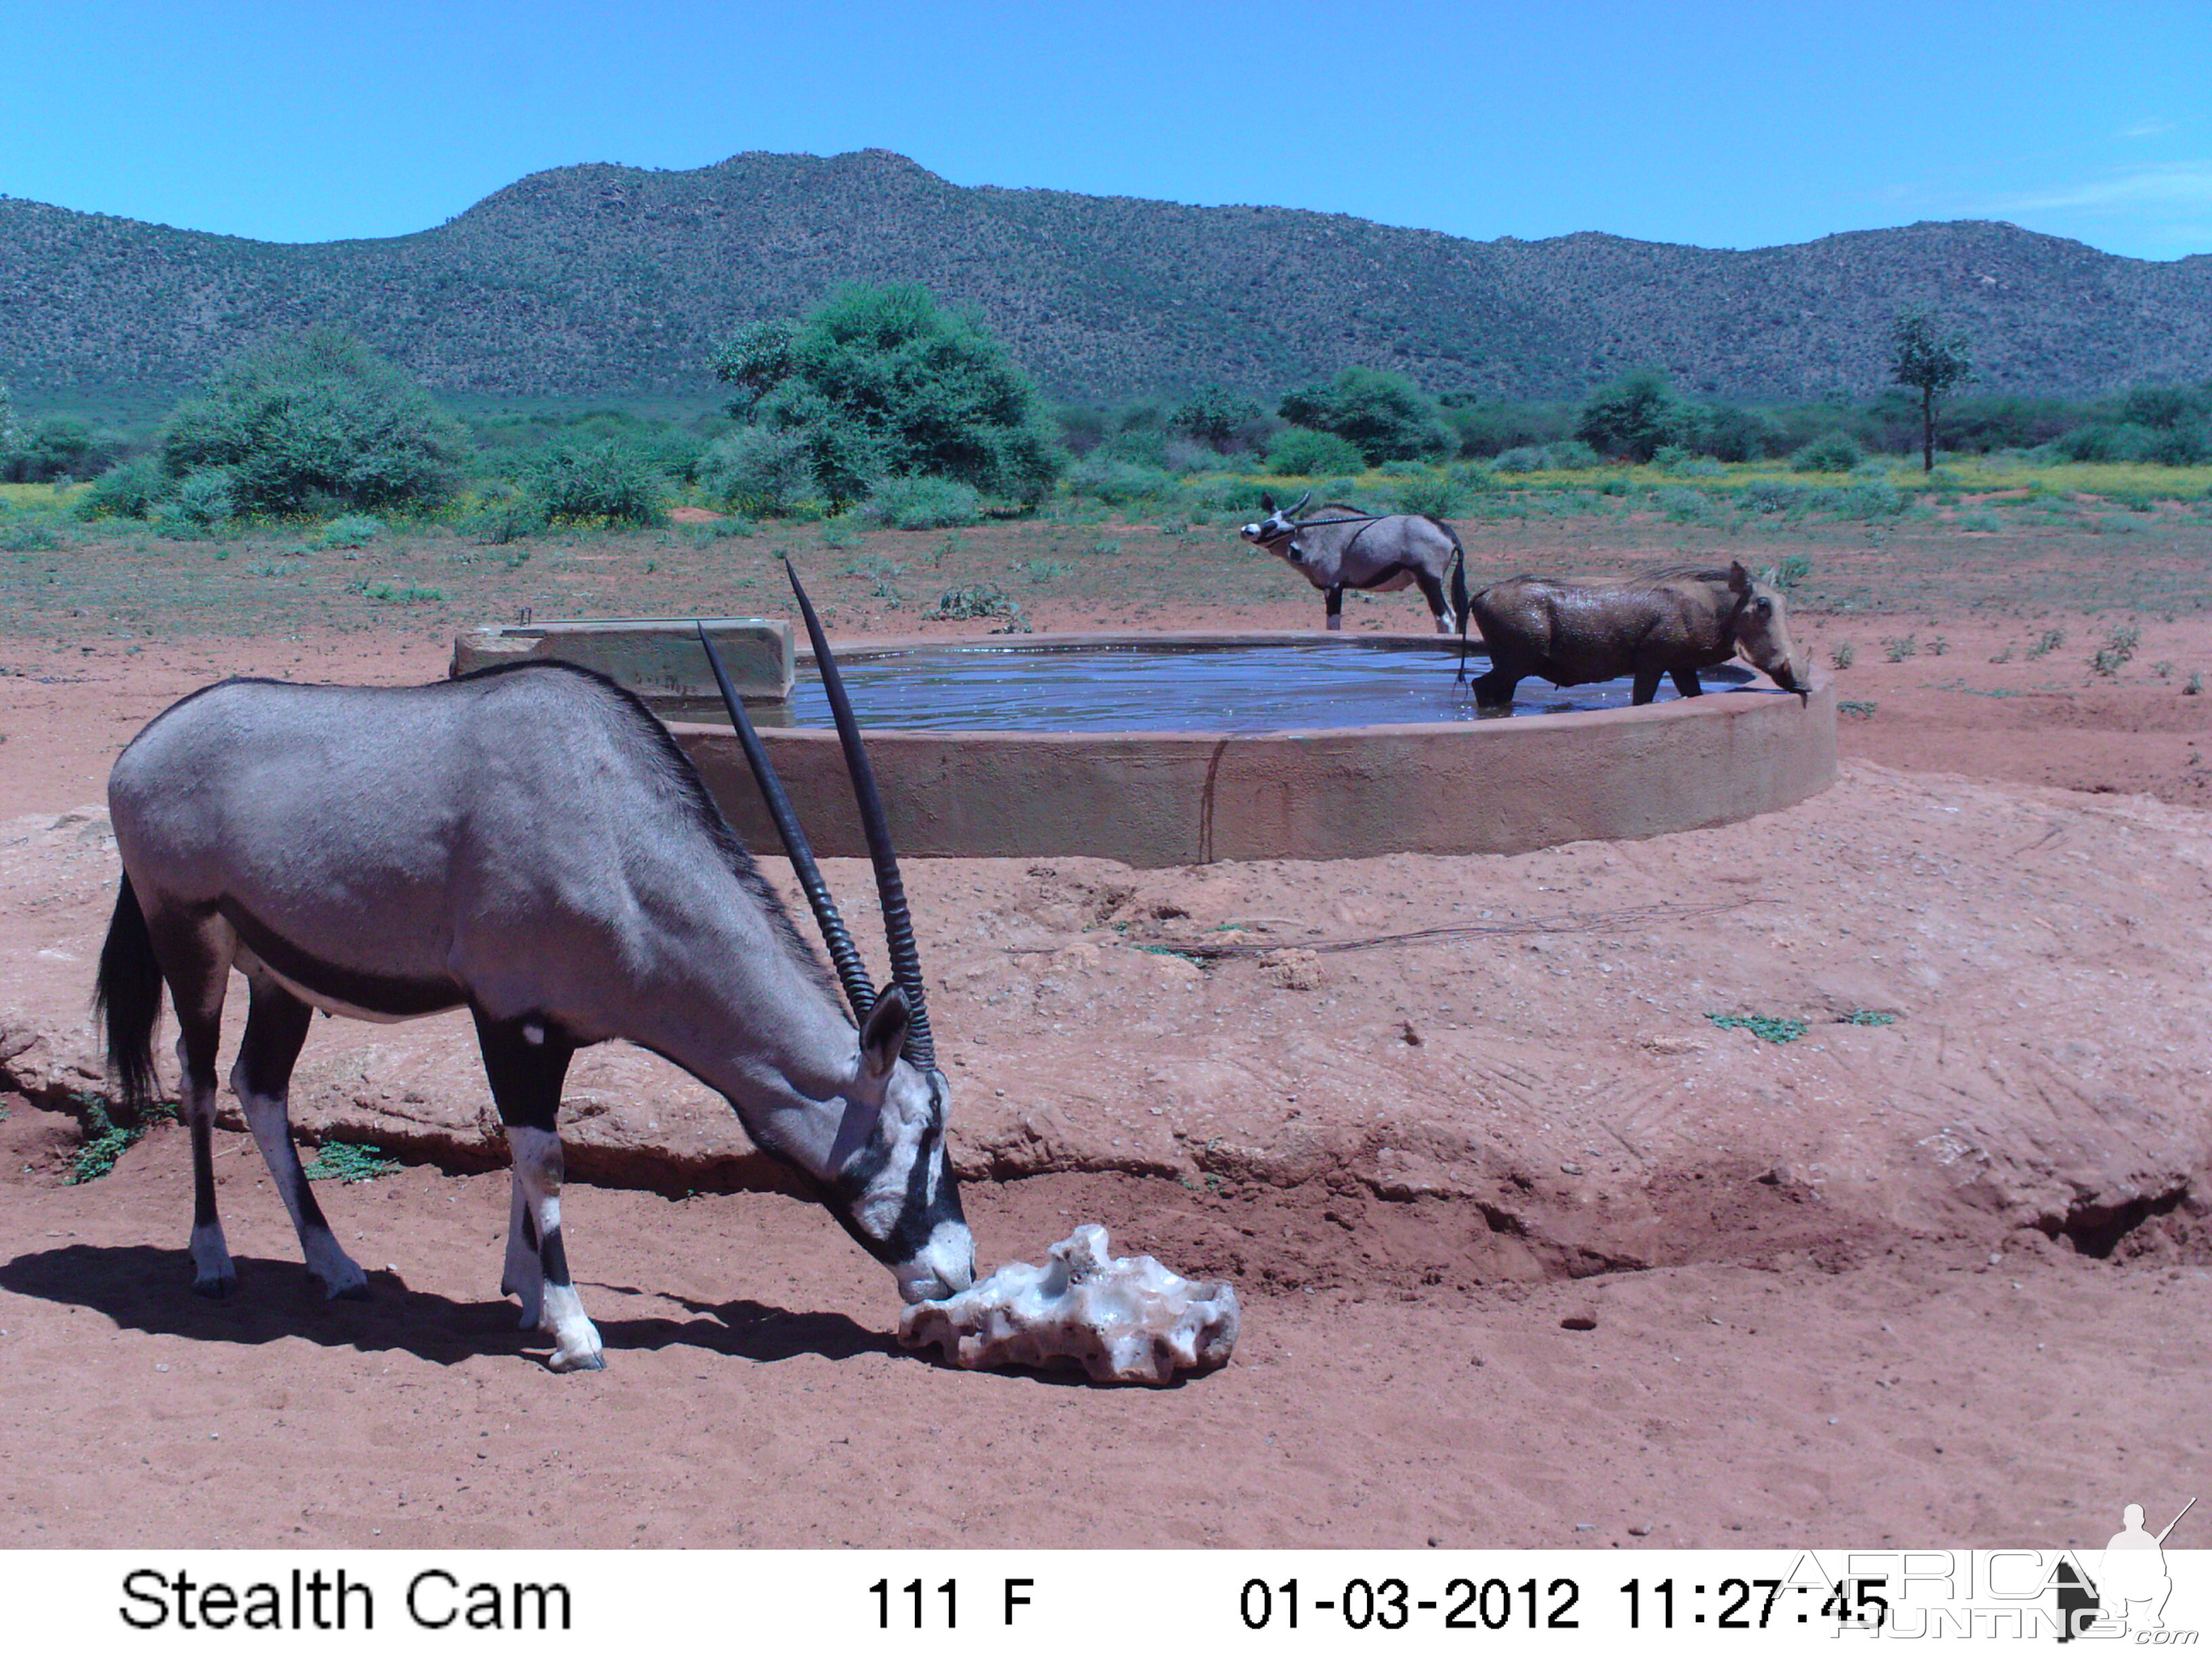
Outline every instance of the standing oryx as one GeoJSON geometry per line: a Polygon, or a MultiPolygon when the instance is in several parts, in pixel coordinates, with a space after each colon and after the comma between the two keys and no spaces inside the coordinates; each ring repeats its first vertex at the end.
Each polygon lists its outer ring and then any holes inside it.
{"type": "MultiPolygon", "coordinates": [[[[555,1370],[599,1368],[602,1345],[573,1287],[560,1230],[562,1153],[555,1124],[566,1069],[577,1048],[619,1037],[655,1051],[726,1096],[757,1145],[803,1175],[855,1241],[892,1269],[908,1302],[946,1296],[972,1282],[974,1252],[945,1146],[946,1082],[936,1067],[910,923],[867,763],[839,686],[832,697],[879,879],[896,984],[877,997],[770,772],[758,771],[859,1022],[846,1018],[832,987],[665,729],[631,695],[590,672],[549,662],[503,666],[427,687],[383,690],[229,680],[178,702],[139,733],[114,765],[109,799],[125,877],[98,973],[111,1068],[131,1104],[154,1097],[151,1036],[166,981],[180,1025],[181,1095],[194,1152],[194,1288],[220,1297],[236,1279],[216,1210],[210,1150],[220,1017],[232,967],[250,981],[249,1015],[231,1083],[298,1231],[307,1265],[331,1297],[365,1295],[365,1275],[334,1239],[302,1174],[286,1120],[288,1083],[315,1008],[382,1021],[467,1006],[514,1157],[514,1200],[502,1291],[520,1296],[523,1324],[550,1334],[555,1370]]],[[[751,733],[702,628],[700,633],[743,738],[751,733]]],[[[800,592],[824,679],[836,686],[835,662],[800,592]]]]}
{"type": "Polygon", "coordinates": [[[1261,505],[1267,518],[1240,529],[1243,539],[1284,558],[1324,592],[1328,629],[1340,630],[1343,590],[1347,586],[1370,592],[1395,592],[1417,582],[1436,619],[1437,632],[1453,633],[1464,608],[1448,603],[1444,584],[1449,576],[1459,579],[1455,592],[1463,592],[1464,553],[1455,531],[1437,518],[1417,514],[1371,515],[1340,503],[1325,504],[1321,516],[1299,522],[1296,517],[1311,496],[1310,489],[1294,506],[1278,510],[1271,495],[1262,493],[1261,505]]]}

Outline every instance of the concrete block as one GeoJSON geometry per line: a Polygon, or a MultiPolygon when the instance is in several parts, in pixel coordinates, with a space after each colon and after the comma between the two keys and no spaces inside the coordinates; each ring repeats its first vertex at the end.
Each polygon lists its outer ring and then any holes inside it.
{"type": "MultiPolygon", "coordinates": [[[[692,618],[549,621],[478,629],[457,635],[450,675],[456,677],[498,664],[544,659],[568,662],[605,674],[667,716],[714,719],[721,705],[707,655],[699,647],[692,618]]],[[[794,651],[790,624],[778,618],[707,618],[707,627],[747,708],[771,711],[787,702],[794,678],[794,651]]]]}

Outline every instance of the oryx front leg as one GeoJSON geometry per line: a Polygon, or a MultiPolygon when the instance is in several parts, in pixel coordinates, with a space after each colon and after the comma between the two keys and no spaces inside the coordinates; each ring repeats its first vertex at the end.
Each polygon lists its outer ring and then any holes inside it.
{"type": "Polygon", "coordinates": [[[536,1329],[541,1317],[544,1278],[538,1249],[538,1236],[526,1195],[526,1184],[518,1166],[511,1174],[510,1222],[500,1288],[502,1295],[516,1296],[520,1304],[520,1328],[536,1329]]]}
{"type": "MultiPolygon", "coordinates": [[[[561,1228],[559,1193],[562,1176],[562,1157],[557,1133],[511,1124],[507,1131],[514,1158],[514,1172],[525,1221],[537,1238],[537,1327],[552,1337],[556,1346],[548,1364],[556,1371],[601,1369],[604,1364],[601,1339],[584,1310],[569,1276],[561,1228]]],[[[524,1312],[528,1316],[531,1297],[524,1291],[524,1312]]]]}
{"type": "Polygon", "coordinates": [[[306,1265],[322,1287],[325,1299],[368,1300],[369,1294],[365,1273],[337,1243],[308,1183],[289,1130],[288,1111],[289,1079],[312,1021],[313,1009],[273,981],[253,981],[247,1023],[230,1082],[298,1236],[306,1265]]]}
{"type": "Polygon", "coordinates": [[[513,1157],[513,1194],[501,1291],[519,1297],[524,1328],[544,1330],[556,1343],[548,1364],[557,1371],[598,1369],[604,1365],[602,1343],[571,1283],[561,1227],[560,1195],[564,1164],[556,1125],[562,1082],[574,1046],[560,1030],[540,1018],[494,1020],[479,1009],[474,1012],[489,1079],[513,1157]]]}

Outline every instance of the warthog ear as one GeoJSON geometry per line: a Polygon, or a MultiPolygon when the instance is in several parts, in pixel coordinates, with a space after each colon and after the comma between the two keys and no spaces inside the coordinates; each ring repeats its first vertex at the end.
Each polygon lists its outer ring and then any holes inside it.
{"type": "Polygon", "coordinates": [[[1743,565],[1738,561],[1732,561],[1729,578],[1729,588],[1732,592],[1742,594],[1749,592],[1752,583],[1752,579],[1743,565]]]}

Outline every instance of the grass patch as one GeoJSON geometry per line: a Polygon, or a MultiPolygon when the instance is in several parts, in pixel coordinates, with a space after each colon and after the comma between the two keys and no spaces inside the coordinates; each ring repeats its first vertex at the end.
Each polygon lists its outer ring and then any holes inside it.
{"type": "Polygon", "coordinates": [[[1895,1023],[1895,1015],[1887,1012],[1863,1009],[1851,1011],[1838,1017],[1838,1023],[1859,1027],[1879,1027],[1890,1025],[1895,1023]]]}
{"type": "Polygon", "coordinates": [[[1806,1021],[1785,1017],[1759,1015],[1729,1015],[1709,1013],[1705,1017],[1718,1028],[1745,1030],[1764,1041],[1778,1045],[1802,1038],[1808,1028],[1806,1021]]]}
{"type": "Polygon", "coordinates": [[[309,1181],[336,1180],[346,1184],[371,1181],[397,1171],[402,1167],[398,1160],[388,1157],[373,1146],[331,1141],[322,1144],[314,1160],[302,1166],[309,1181]]]}
{"type": "Polygon", "coordinates": [[[150,1107],[135,1124],[125,1126],[115,1123],[104,1101],[96,1096],[79,1092],[76,1097],[86,1141],[78,1150],[63,1184],[85,1184],[110,1174],[124,1152],[143,1138],[154,1121],[174,1116],[174,1107],[165,1104],[150,1107]]]}
{"type": "Polygon", "coordinates": [[[1878,702],[1865,700],[1844,700],[1838,702],[1838,713],[1846,718],[1871,718],[1878,710],[1878,702]]]}

